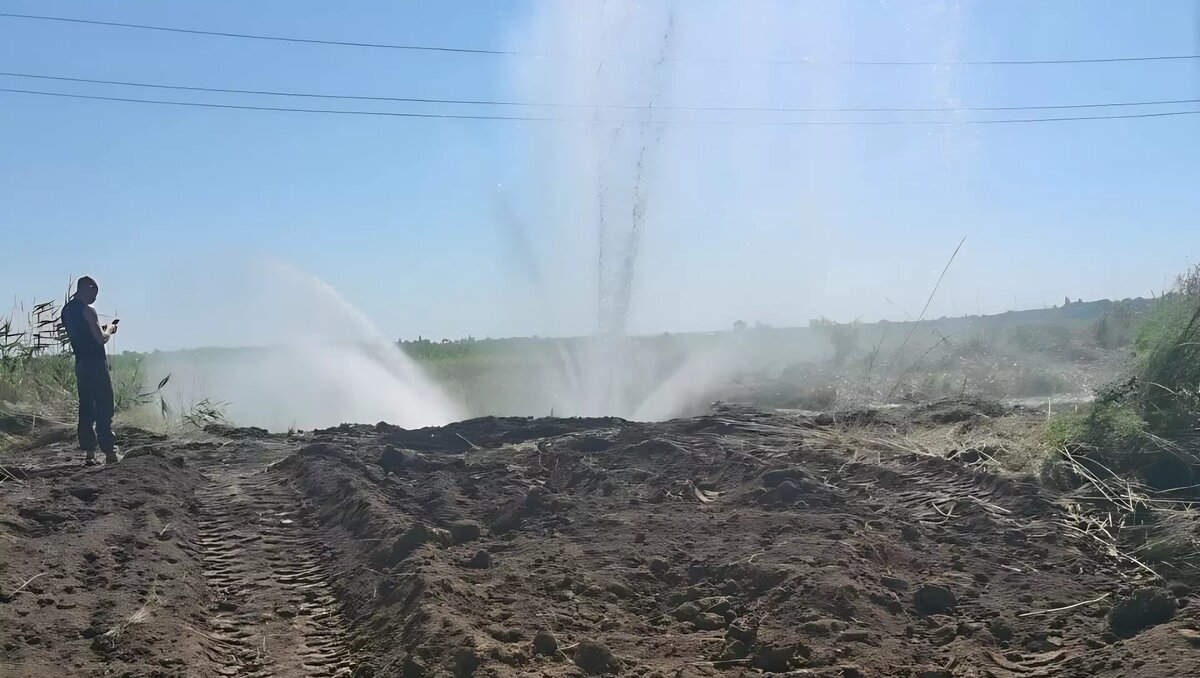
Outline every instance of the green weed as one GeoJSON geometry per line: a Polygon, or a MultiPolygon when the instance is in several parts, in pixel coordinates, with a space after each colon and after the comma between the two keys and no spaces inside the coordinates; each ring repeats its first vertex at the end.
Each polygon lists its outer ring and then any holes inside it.
{"type": "Polygon", "coordinates": [[[1088,410],[1064,413],[1052,416],[1046,421],[1043,432],[1046,441],[1052,448],[1087,449],[1110,452],[1139,450],[1146,443],[1148,431],[1147,424],[1131,406],[1114,403],[1096,403],[1088,410]]]}
{"type": "Polygon", "coordinates": [[[1135,352],[1134,380],[1130,395],[1141,412],[1156,432],[1165,434],[1194,426],[1200,414],[1200,265],[1178,278],[1174,288],[1162,298],[1138,329],[1134,344],[1135,352]]]}

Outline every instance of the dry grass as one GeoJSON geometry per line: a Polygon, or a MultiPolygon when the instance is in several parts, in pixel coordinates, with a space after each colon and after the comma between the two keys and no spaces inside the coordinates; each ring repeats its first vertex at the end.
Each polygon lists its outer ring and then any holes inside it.
{"type": "MultiPolygon", "coordinates": [[[[904,431],[885,427],[832,426],[819,428],[749,425],[764,432],[791,433],[820,449],[851,452],[855,457],[874,455],[878,461],[890,454],[919,455],[962,460],[969,465],[1001,475],[1033,475],[1051,458],[1075,478],[1075,489],[1059,498],[1066,514],[1058,527],[1128,565],[1130,569],[1157,580],[1200,572],[1200,499],[1186,494],[1156,491],[1133,478],[1110,469],[1079,450],[1049,447],[1040,431],[1043,415],[1028,413],[992,419],[983,424],[934,426],[904,431]]],[[[1188,463],[1198,466],[1195,453],[1180,445],[1158,439],[1159,446],[1188,463]]],[[[954,506],[933,506],[942,519],[953,519],[954,506]]]]}

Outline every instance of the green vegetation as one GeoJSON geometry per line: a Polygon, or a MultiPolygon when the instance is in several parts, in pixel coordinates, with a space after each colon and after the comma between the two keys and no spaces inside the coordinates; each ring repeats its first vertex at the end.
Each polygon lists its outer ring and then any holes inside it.
{"type": "Polygon", "coordinates": [[[1083,464],[1102,477],[1123,474],[1160,490],[1189,486],[1200,457],[1170,440],[1194,428],[1200,417],[1200,267],[1190,270],[1139,319],[1127,308],[1117,306],[1098,320],[1094,328],[1098,343],[1123,343],[1131,337],[1134,351],[1127,378],[1097,391],[1094,404],[1086,412],[1061,414],[1047,420],[1043,434],[1055,453],[1047,462],[1048,473],[1060,482],[1064,480],[1059,472],[1064,458],[1075,464],[1083,464]]]}
{"type": "MultiPolygon", "coordinates": [[[[73,358],[65,352],[31,357],[20,361],[0,359],[0,410],[16,408],[26,412],[36,412],[56,418],[73,416],[77,400],[73,358]]],[[[142,393],[143,383],[141,372],[144,355],[128,353],[110,357],[114,394],[114,412],[127,413],[146,403],[150,394],[142,393]]]]}
{"type": "MultiPolygon", "coordinates": [[[[1147,430],[1157,435],[1166,436],[1194,428],[1200,417],[1200,266],[1178,277],[1172,289],[1161,297],[1154,306],[1134,328],[1134,355],[1128,380],[1097,391],[1097,409],[1120,407],[1126,409],[1144,422],[1147,430]]],[[[1097,333],[1111,338],[1131,322],[1119,307],[1114,310],[1107,325],[1098,326],[1097,333]]],[[[1091,440],[1089,444],[1100,445],[1104,440],[1091,440]]],[[[1118,439],[1110,442],[1119,444],[1124,442],[1118,439]]]]}
{"type": "Polygon", "coordinates": [[[1052,417],[1044,424],[1043,435],[1050,451],[1042,463],[1042,480],[1066,490],[1079,488],[1081,501],[1091,506],[1092,518],[1107,525],[1105,534],[1112,552],[1143,567],[1153,566],[1160,572],[1193,572],[1200,549],[1200,525],[1190,507],[1196,496],[1200,458],[1191,439],[1200,414],[1200,268],[1194,268],[1178,278],[1174,286],[1143,313],[1117,305],[1093,324],[1095,340],[1101,347],[1132,346],[1133,352],[1124,380],[1098,390],[1091,408],[1052,417]]]}
{"type": "MultiPolygon", "coordinates": [[[[77,392],[73,359],[58,326],[58,306],[52,303],[34,304],[18,326],[13,317],[0,317],[0,417],[20,415],[40,418],[51,423],[73,421],[77,405],[77,392]]],[[[138,416],[148,404],[159,404],[165,418],[166,411],[159,395],[167,380],[162,380],[154,390],[146,390],[143,366],[147,356],[135,353],[124,353],[108,357],[114,392],[114,412],[125,419],[147,424],[148,416],[138,416]]]]}
{"type": "Polygon", "coordinates": [[[1131,399],[1157,432],[1170,433],[1194,426],[1200,417],[1200,267],[1195,267],[1178,278],[1174,288],[1160,300],[1154,311],[1136,333],[1134,380],[1130,390],[1131,399]]]}
{"type": "Polygon", "coordinates": [[[1147,424],[1130,406],[1117,403],[1097,403],[1087,410],[1059,414],[1048,419],[1044,429],[1045,441],[1055,448],[1084,448],[1121,451],[1139,450],[1147,442],[1148,436],[1147,424]]]}

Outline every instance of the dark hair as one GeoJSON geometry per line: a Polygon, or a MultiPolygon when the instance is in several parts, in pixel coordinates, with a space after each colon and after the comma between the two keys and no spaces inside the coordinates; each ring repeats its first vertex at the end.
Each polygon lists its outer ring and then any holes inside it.
{"type": "Polygon", "coordinates": [[[90,289],[98,289],[98,286],[94,279],[89,276],[82,276],[77,283],[77,290],[90,289]]]}

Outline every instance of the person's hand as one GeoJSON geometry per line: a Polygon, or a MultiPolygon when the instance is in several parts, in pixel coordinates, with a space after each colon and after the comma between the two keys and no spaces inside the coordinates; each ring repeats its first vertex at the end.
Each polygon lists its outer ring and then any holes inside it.
{"type": "Polygon", "coordinates": [[[114,323],[107,325],[103,328],[106,334],[110,336],[115,334],[118,329],[118,323],[114,322],[114,323]]]}

